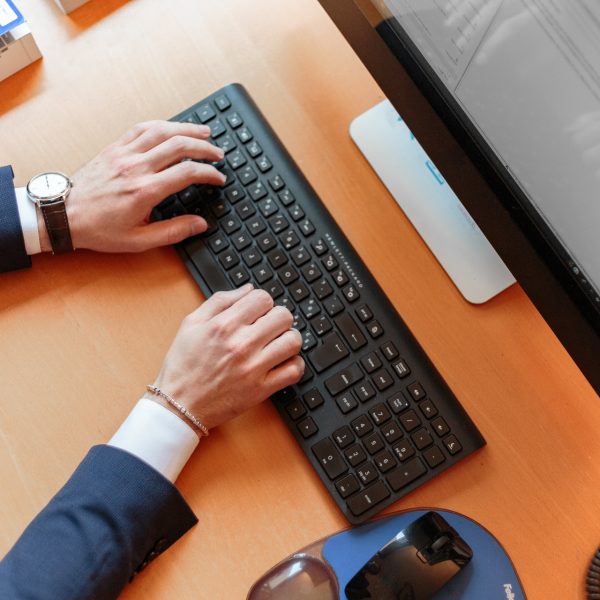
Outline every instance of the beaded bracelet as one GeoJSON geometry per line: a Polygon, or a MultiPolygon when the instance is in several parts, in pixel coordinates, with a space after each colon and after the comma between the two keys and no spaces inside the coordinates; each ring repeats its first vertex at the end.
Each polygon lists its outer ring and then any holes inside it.
{"type": "Polygon", "coordinates": [[[207,427],[182,405],[160,389],[153,385],[147,385],[147,390],[155,395],[164,399],[194,424],[204,437],[209,435],[209,431],[207,427]]]}

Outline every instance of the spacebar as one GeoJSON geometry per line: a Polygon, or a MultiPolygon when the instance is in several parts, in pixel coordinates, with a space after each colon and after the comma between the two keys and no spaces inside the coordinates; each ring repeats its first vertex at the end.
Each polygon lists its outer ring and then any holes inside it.
{"type": "Polygon", "coordinates": [[[229,290],[234,287],[223,272],[203,240],[200,238],[195,238],[184,244],[184,249],[191,261],[198,271],[200,275],[213,293],[222,290],[229,290]]]}

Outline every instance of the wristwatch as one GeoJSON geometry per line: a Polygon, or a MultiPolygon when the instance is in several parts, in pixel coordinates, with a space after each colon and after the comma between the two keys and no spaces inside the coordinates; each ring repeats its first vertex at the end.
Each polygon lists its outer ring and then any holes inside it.
{"type": "Polygon", "coordinates": [[[28,198],[38,206],[42,213],[52,248],[53,254],[61,254],[73,251],[73,247],[65,205],[66,200],[72,187],[72,183],[69,177],[59,172],[47,172],[34,176],[29,182],[26,189],[28,198]]]}

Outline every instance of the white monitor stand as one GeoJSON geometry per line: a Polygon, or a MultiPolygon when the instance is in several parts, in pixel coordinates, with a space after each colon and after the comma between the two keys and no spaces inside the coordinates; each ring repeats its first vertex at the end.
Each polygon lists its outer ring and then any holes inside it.
{"type": "Polygon", "coordinates": [[[350,135],[354,141],[461,293],[469,302],[479,304],[487,301],[514,283],[515,279],[396,111],[389,101],[385,100],[359,116],[350,125],[350,135]]]}

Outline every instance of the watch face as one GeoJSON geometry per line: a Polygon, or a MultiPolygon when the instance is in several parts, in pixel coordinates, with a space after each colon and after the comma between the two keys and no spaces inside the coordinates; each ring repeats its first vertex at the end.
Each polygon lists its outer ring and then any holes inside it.
{"type": "Polygon", "coordinates": [[[55,172],[51,172],[41,174],[33,178],[29,183],[27,187],[28,193],[36,199],[44,200],[58,198],[65,194],[70,187],[70,181],[66,176],[61,173],[55,172]]]}

